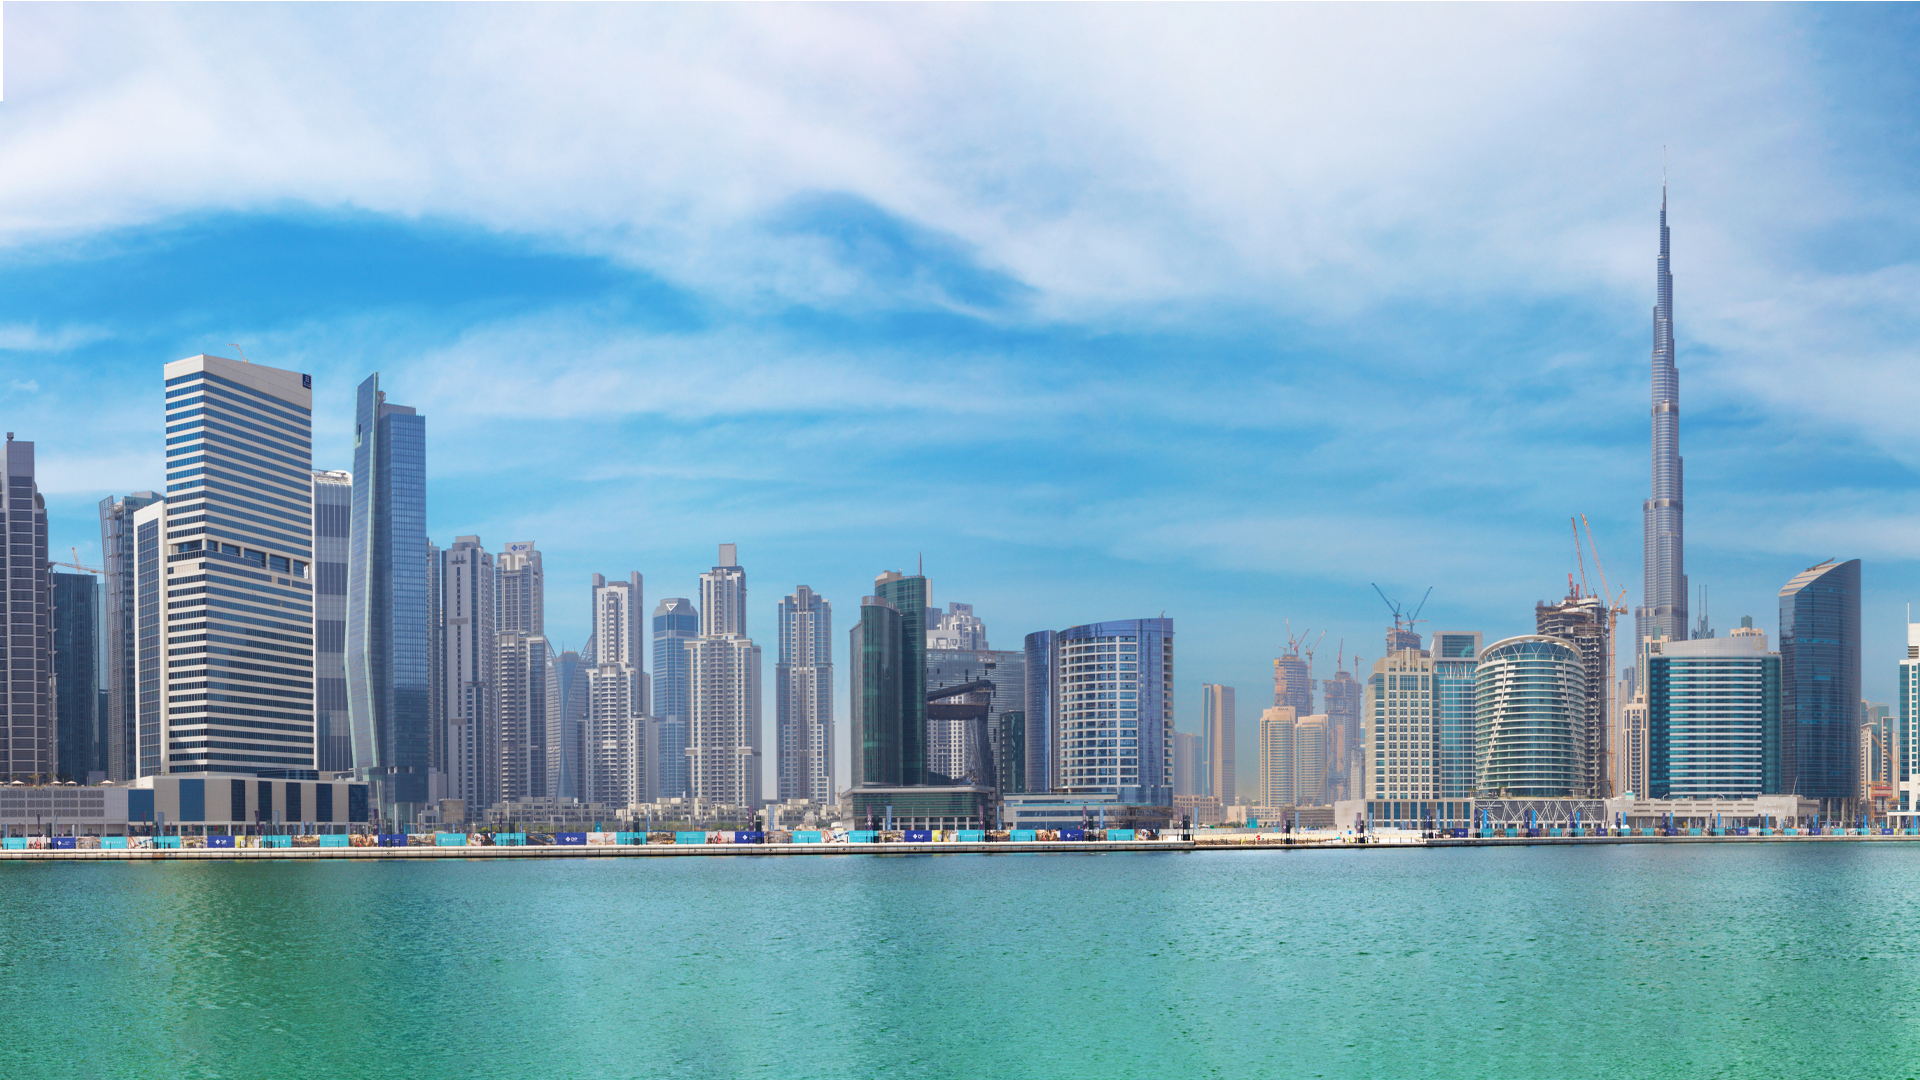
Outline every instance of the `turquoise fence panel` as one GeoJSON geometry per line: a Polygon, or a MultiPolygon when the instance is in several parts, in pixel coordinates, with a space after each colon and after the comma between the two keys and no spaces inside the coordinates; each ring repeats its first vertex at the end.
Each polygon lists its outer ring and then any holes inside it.
{"type": "Polygon", "coordinates": [[[8,837],[4,839],[3,846],[3,850],[24,850],[28,848],[28,840],[24,837],[8,837]]]}
{"type": "Polygon", "coordinates": [[[158,848],[173,849],[178,849],[182,847],[182,838],[178,836],[163,836],[155,839],[155,845],[158,848]]]}
{"type": "Polygon", "coordinates": [[[344,834],[323,834],[318,837],[320,847],[350,847],[350,837],[344,834]]]}
{"type": "Polygon", "coordinates": [[[675,845],[703,845],[707,843],[707,833],[703,831],[675,831],[675,845]]]}
{"type": "Polygon", "coordinates": [[[878,843],[879,832],[874,830],[854,830],[849,833],[849,840],[853,843],[878,843]]]}
{"type": "Polygon", "coordinates": [[[800,830],[793,833],[793,842],[797,844],[802,843],[811,843],[815,844],[823,842],[821,832],[814,830],[800,830]]]}
{"type": "Polygon", "coordinates": [[[1010,830],[1010,840],[1016,842],[1037,842],[1037,830],[1010,830]]]}
{"type": "Polygon", "coordinates": [[[101,843],[102,849],[124,850],[128,848],[127,838],[123,836],[115,837],[103,837],[101,843]]]}
{"type": "Polygon", "coordinates": [[[495,833],[494,838],[495,846],[527,846],[527,833],[495,833]]]}
{"type": "Polygon", "coordinates": [[[1107,831],[1107,839],[1110,841],[1133,841],[1135,838],[1135,830],[1127,829],[1111,829],[1107,831]]]}
{"type": "MultiPolygon", "coordinates": [[[[260,838],[262,847],[277,848],[284,848],[291,847],[292,837],[287,835],[267,835],[260,838]]],[[[178,839],[176,838],[161,838],[165,839],[178,839]]]]}
{"type": "Polygon", "coordinates": [[[646,841],[646,834],[639,832],[618,832],[616,836],[616,844],[623,845],[643,845],[646,841]]]}
{"type": "Polygon", "coordinates": [[[467,833],[452,833],[440,832],[435,834],[435,846],[467,846],[468,842],[467,833]]]}
{"type": "Polygon", "coordinates": [[[957,830],[957,836],[958,842],[967,843],[974,843],[985,842],[986,836],[985,830],[957,830]]]}

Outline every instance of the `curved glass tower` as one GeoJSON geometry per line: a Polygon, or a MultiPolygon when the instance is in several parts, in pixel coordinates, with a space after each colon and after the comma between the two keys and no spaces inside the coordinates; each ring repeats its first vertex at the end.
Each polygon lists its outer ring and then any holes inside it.
{"type": "Polygon", "coordinates": [[[1665,187],[1663,183],[1657,275],[1657,299],[1653,314],[1651,444],[1651,493],[1643,505],[1644,531],[1644,603],[1635,612],[1637,641],[1659,636],[1672,640],[1688,639],[1688,588],[1683,556],[1683,462],[1678,449],[1678,384],[1673,333],[1670,246],[1665,187]]]}
{"type": "Polygon", "coordinates": [[[1586,706],[1586,671],[1581,653],[1571,643],[1551,636],[1526,635],[1490,644],[1479,656],[1474,674],[1478,788],[1485,792],[1506,792],[1506,797],[1535,798],[1575,797],[1585,793],[1580,736],[1586,706]]]}

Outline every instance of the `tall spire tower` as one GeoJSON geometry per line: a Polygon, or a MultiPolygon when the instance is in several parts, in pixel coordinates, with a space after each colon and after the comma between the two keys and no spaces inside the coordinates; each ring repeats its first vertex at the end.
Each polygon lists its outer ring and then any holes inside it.
{"type": "Polygon", "coordinates": [[[1659,253],[1657,267],[1657,301],[1653,312],[1651,443],[1651,497],[1644,502],[1644,603],[1635,612],[1637,640],[1658,635],[1679,641],[1688,638],[1688,587],[1683,558],[1683,462],[1679,452],[1679,393],[1673,333],[1670,249],[1665,178],[1663,174],[1659,253]]]}

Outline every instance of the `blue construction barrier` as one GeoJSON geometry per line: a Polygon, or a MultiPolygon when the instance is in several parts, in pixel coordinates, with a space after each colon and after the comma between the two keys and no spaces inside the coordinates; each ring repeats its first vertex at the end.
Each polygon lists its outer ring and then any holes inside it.
{"type": "Polygon", "coordinates": [[[798,830],[793,833],[793,842],[797,844],[802,843],[823,843],[821,831],[814,830],[798,830]]]}
{"type": "Polygon", "coordinates": [[[1037,830],[1011,830],[1009,834],[1010,840],[1016,842],[1037,842],[1037,830]]]}
{"type": "Polygon", "coordinates": [[[760,844],[766,842],[764,831],[734,831],[733,836],[733,842],[737,844],[760,844]]]}
{"type": "Polygon", "coordinates": [[[1060,841],[1084,841],[1086,838],[1086,831],[1081,829],[1061,829],[1058,833],[1060,841]]]}
{"type": "Polygon", "coordinates": [[[932,830],[905,830],[903,837],[905,842],[923,843],[932,842],[932,830]]]}
{"type": "Polygon", "coordinates": [[[212,848],[230,849],[235,847],[235,838],[231,835],[216,835],[207,836],[207,847],[212,848]]]}
{"type": "Polygon", "coordinates": [[[378,834],[378,846],[387,847],[405,847],[409,843],[406,834],[378,834]]]}
{"type": "Polygon", "coordinates": [[[849,833],[849,841],[855,843],[878,843],[880,832],[873,830],[854,830],[849,833]]]}
{"type": "Polygon", "coordinates": [[[587,846],[587,834],[583,832],[564,832],[555,834],[555,844],[561,846],[587,846]]]}
{"type": "Polygon", "coordinates": [[[464,833],[458,833],[436,832],[435,837],[435,846],[468,846],[468,835],[464,833]]]}
{"type": "Polygon", "coordinates": [[[51,847],[56,850],[72,850],[77,849],[77,837],[55,837],[51,838],[51,847]]]}

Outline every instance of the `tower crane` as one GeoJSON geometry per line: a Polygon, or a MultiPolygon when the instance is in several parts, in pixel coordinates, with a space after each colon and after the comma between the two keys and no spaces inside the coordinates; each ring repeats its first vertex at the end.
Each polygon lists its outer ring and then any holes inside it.
{"type": "Polygon", "coordinates": [[[73,547],[69,549],[73,556],[73,561],[49,561],[49,566],[63,566],[82,571],[96,574],[105,575],[105,571],[100,568],[86,566],[78,562],[77,547],[73,547]]]}

